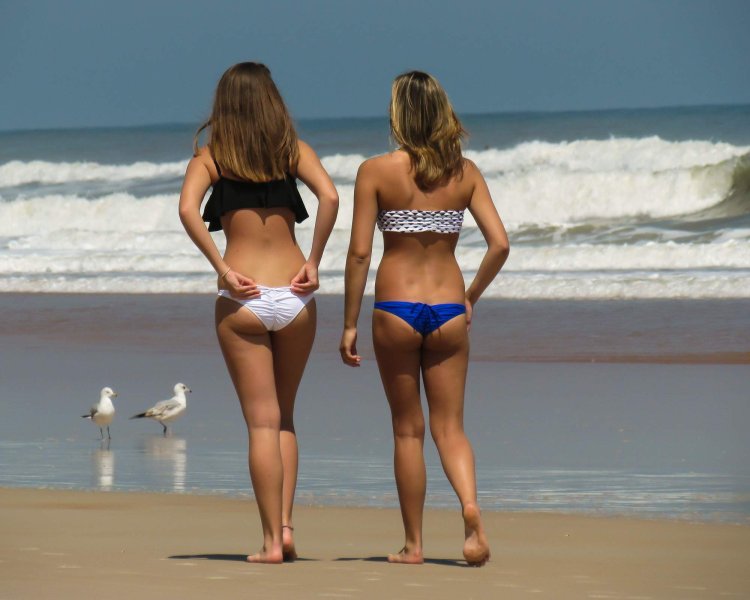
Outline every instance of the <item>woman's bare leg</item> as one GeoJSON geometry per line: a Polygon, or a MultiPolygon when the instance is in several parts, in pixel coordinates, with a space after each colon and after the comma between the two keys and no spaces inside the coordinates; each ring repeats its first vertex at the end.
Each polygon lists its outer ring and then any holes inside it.
{"type": "Polygon", "coordinates": [[[280,411],[280,446],[283,471],[282,510],[282,526],[283,552],[285,560],[293,560],[297,558],[293,534],[293,507],[298,468],[298,446],[293,416],[296,394],[314,341],[316,326],[316,311],[315,300],[311,300],[290,325],[271,334],[275,382],[280,411]]]}
{"type": "Polygon", "coordinates": [[[444,470],[461,503],[465,527],[464,556],[469,564],[481,566],[489,559],[489,547],[483,528],[477,500],[475,468],[473,450],[463,428],[464,395],[468,360],[469,345],[465,319],[457,316],[425,339],[422,356],[422,370],[429,409],[430,430],[437,447],[444,470]]]}
{"type": "Polygon", "coordinates": [[[402,551],[388,556],[390,562],[419,564],[423,562],[422,525],[426,486],[426,473],[423,453],[425,426],[421,405],[419,380],[421,336],[399,317],[376,309],[373,314],[373,338],[375,352],[382,381],[391,410],[394,439],[394,460],[395,476],[405,533],[405,544],[402,551]]]}
{"type": "Polygon", "coordinates": [[[279,563],[283,561],[282,540],[282,489],[283,475],[279,436],[280,412],[275,385],[271,344],[268,333],[255,315],[240,305],[226,298],[218,298],[216,305],[216,322],[217,334],[224,358],[239,398],[249,435],[249,467],[252,484],[261,519],[264,543],[261,551],[246,558],[251,562],[279,563]]]}

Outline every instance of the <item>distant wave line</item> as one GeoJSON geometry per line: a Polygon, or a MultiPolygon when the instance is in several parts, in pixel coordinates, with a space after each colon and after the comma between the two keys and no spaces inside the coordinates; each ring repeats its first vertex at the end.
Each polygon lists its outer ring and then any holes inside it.
{"type": "MultiPolygon", "coordinates": [[[[750,152],[750,146],[737,146],[726,143],[697,140],[676,142],[663,140],[656,135],[642,138],[612,138],[605,140],[575,140],[560,142],[528,141],[509,148],[489,148],[481,151],[467,150],[465,156],[475,162],[487,177],[544,169],[562,170],[568,172],[655,172],[698,167],[709,167],[750,152]]],[[[54,184],[103,180],[116,181],[151,179],[183,176],[188,160],[159,163],[140,161],[129,164],[103,164],[91,161],[55,162],[40,160],[27,161],[13,160],[0,165],[0,187],[12,187],[31,184],[54,184]]],[[[348,154],[337,153],[322,156],[322,162],[334,179],[353,182],[359,166],[367,157],[361,154],[348,154]]]]}

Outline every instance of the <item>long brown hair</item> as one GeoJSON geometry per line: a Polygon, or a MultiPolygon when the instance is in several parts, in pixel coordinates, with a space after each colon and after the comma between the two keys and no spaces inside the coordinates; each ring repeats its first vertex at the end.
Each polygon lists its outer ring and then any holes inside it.
{"type": "Polygon", "coordinates": [[[435,77],[420,71],[410,71],[395,78],[392,85],[390,112],[391,136],[409,156],[414,172],[415,181],[420,189],[428,190],[444,183],[462,173],[463,163],[461,139],[466,133],[455,113],[445,91],[435,77]]]}
{"type": "Polygon", "coordinates": [[[298,139],[293,123],[283,100],[271,77],[270,71],[263,63],[243,62],[230,67],[222,76],[217,86],[210,118],[195,132],[194,149],[197,154],[199,136],[204,129],[211,128],[207,143],[211,154],[222,170],[226,170],[240,178],[255,181],[264,181],[283,178],[290,169],[294,169],[299,158],[298,139]]]}

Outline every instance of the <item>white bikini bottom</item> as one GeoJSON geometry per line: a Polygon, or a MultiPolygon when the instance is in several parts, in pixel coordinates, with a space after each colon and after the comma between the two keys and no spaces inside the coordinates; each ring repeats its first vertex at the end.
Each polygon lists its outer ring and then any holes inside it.
{"type": "Polygon", "coordinates": [[[313,297],[313,293],[305,295],[298,295],[291,291],[291,287],[273,287],[257,286],[261,293],[259,297],[248,299],[239,299],[232,297],[229,291],[222,289],[218,291],[218,295],[235,301],[251,311],[262,323],[268,331],[277,331],[290,324],[313,297]]]}

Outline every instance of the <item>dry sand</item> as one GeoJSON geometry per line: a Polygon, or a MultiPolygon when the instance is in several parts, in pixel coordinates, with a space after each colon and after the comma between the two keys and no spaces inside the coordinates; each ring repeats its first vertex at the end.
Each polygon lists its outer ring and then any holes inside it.
{"type": "Polygon", "coordinates": [[[428,510],[425,525],[427,564],[420,566],[389,565],[383,556],[399,548],[401,532],[398,511],[384,509],[299,507],[294,518],[301,560],[279,566],[253,565],[244,562],[244,555],[260,545],[256,506],[249,500],[207,496],[19,489],[0,489],[0,599],[95,597],[103,599],[196,598],[312,598],[421,599],[552,598],[558,600],[586,598],[644,600],[649,599],[750,598],[750,526],[548,514],[485,513],[485,519],[492,546],[492,561],[482,569],[468,568],[461,559],[461,524],[457,512],[428,510]]]}

